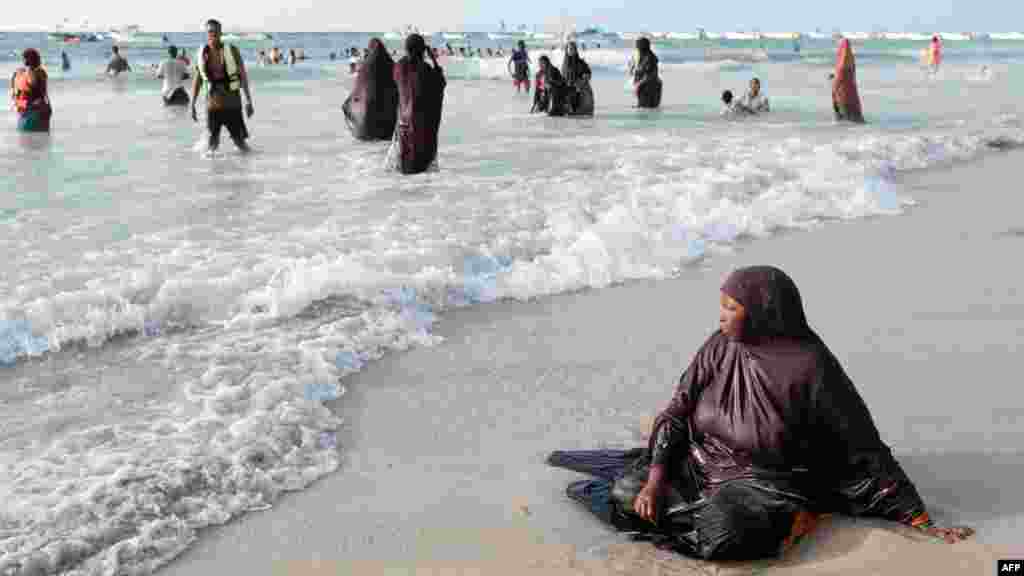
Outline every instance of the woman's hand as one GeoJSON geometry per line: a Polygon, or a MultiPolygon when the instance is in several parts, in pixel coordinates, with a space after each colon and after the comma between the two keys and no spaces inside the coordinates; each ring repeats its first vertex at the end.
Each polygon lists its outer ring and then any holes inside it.
{"type": "Polygon", "coordinates": [[[970,537],[975,533],[974,529],[964,526],[959,526],[947,528],[942,528],[934,526],[922,526],[920,529],[931,536],[942,539],[949,544],[953,544],[965,540],[970,537]]]}
{"type": "Polygon", "coordinates": [[[658,508],[659,498],[661,492],[662,482],[649,480],[637,496],[634,503],[634,511],[642,518],[653,523],[656,522],[658,508]]]}

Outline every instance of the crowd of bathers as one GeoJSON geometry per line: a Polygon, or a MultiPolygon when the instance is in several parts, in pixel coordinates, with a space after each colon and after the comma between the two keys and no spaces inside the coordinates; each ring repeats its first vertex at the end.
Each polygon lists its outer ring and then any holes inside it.
{"type": "MultiPolygon", "coordinates": [[[[349,69],[356,77],[355,87],[343,107],[348,125],[357,139],[394,139],[389,158],[405,173],[419,172],[435,165],[445,80],[439,57],[470,56],[473,50],[445,45],[443,49],[429,47],[423,37],[414,33],[405,39],[405,54],[397,62],[381,40],[374,37],[364,51],[351,47],[349,69]]],[[[221,129],[226,127],[239,150],[247,150],[245,117],[251,117],[254,111],[245,64],[237,46],[221,43],[221,24],[214,19],[207,22],[208,41],[190,61],[188,54],[170,45],[167,60],[152,68],[154,75],[165,83],[161,92],[165,105],[191,105],[192,118],[197,122],[196,101],[185,89],[185,81],[191,77],[193,97],[205,86],[210,150],[218,148],[221,129]]],[[[591,84],[592,72],[576,42],[566,42],[562,66],[557,68],[546,53],[538,59],[538,71],[530,78],[531,59],[522,40],[509,56],[508,66],[516,91],[535,89],[530,112],[554,116],[593,117],[596,99],[591,84]]],[[[32,132],[49,132],[53,110],[47,90],[47,76],[37,49],[27,49],[22,54],[24,66],[15,72],[10,81],[10,97],[18,114],[18,130],[32,132]]],[[[837,121],[864,122],[855,76],[854,54],[848,38],[840,40],[832,82],[832,103],[837,121]]],[[[647,37],[635,40],[635,52],[627,67],[637,108],[660,108],[663,87],[657,58],[647,37]]],[[[772,110],[758,78],[752,79],[747,93],[736,99],[729,89],[722,94],[723,115],[733,117],[761,114],[772,110]]],[[[132,69],[116,45],[104,73],[114,76],[132,69]]],[[[260,65],[281,64],[285,56],[277,46],[268,54],[260,50],[257,60],[260,65]]],[[[301,47],[288,50],[287,62],[292,65],[307,58],[301,47]]],[[[476,57],[504,57],[503,49],[477,49],[476,57]]],[[[70,59],[62,52],[62,69],[70,69],[70,59]]]]}

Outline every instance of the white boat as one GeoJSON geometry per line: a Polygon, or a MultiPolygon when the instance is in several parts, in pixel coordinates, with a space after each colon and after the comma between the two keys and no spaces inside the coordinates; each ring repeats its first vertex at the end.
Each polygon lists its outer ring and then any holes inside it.
{"type": "Polygon", "coordinates": [[[869,32],[843,32],[842,36],[850,40],[861,41],[868,40],[872,38],[872,34],[869,32]]]}
{"type": "Polygon", "coordinates": [[[442,32],[441,35],[446,40],[465,40],[466,36],[464,33],[452,32],[442,32]]]}
{"type": "Polygon", "coordinates": [[[507,33],[488,33],[487,35],[490,40],[497,41],[502,41],[513,40],[526,37],[522,35],[511,34],[507,33]]]}
{"type": "Polygon", "coordinates": [[[700,38],[699,33],[679,32],[672,32],[667,34],[667,38],[671,40],[696,40],[700,38]]]}
{"type": "Polygon", "coordinates": [[[727,32],[723,35],[726,40],[734,40],[745,41],[756,40],[760,39],[761,35],[756,32],[727,32]]]}
{"type": "Polygon", "coordinates": [[[971,40],[970,35],[965,33],[960,33],[940,32],[938,34],[942,40],[947,41],[966,41],[971,40]]]}
{"type": "Polygon", "coordinates": [[[533,32],[529,37],[535,40],[542,40],[544,41],[555,40],[559,38],[559,35],[554,33],[540,32],[533,32]]]}
{"type": "Polygon", "coordinates": [[[990,38],[994,40],[1012,40],[1017,41],[1024,40],[1024,33],[1018,32],[994,32],[989,34],[990,38]]]}
{"type": "Polygon", "coordinates": [[[112,41],[119,44],[162,44],[167,40],[164,36],[156,34],[143,33],[139,25],[130,25],[113,29],[109,31],[109,35],[112,41]]]}
{"type": "Polygon", "coordinates": [[[790,40],[799,39],[801,35],[799,32],[769,32],[761,34],[765,39],[779,40],[790,40]]]}
{"type": "Polygon", "coordinates": [[[222,40],[226,42],[258,42],[272,40],[273,38],[271,34],[262,32],[240,33],[242,32],[230,32],[223,35],[222,40]]]}

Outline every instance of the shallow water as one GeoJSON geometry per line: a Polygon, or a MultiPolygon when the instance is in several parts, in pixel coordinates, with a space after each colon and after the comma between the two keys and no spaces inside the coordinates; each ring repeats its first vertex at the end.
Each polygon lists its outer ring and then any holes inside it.
{"type": "MultiPolygon", "coordinates": [[[[450,62],[438,172],[409,178],[383,172],[384,144],[356,144],[346,133],[340,107],[352,79],[322,55],[366,36],[282,36],[281,42],[303,43],[313,59],[295,67],[251,68],[256,114],[250,123],[254,153],[243,157],[226,144],[213,159],[195,151],[204,134],[184,113],[159,106],[159,82],[136,73],[114,80],[96,78],[105,44],[79,46],[67,78],[56,72],[50,89],[56,112],[50,137],[0,132],[0,252],[9,270],[0,280],[0,431],[0,566],[53,572],[76,565],[86,573],[118,569],[148,571],[174,556],[195,538],[195,529],[274,503],[281,491],[299,489],[339,466],[334,434],[340,423],[321,403],[343,393],[344,377],[384,354],[436,342],[430,327],[451,307],[600,287],[635,278],[661,278],[745,240],[842,219],[901,213],[923,198],[909,198],[896,184],[897,173],[986,155],[989,142],[1024,143],[1018,104],[1024,92],[1024,46],[981,43],[947,48],[947,65],[933,78],[917,67],[915,44],[864,45],[858,75],[868,126],[840,126],[832,122],[828,79],[832,46],[805,46],[798,58],[781,46],[764,61],[749,57],[754,47],[724,43],[711,54],[699,45],[662,49],[665,96],[661,111],[634,111],[624,85],[625,49],[586,52],[595,71],[596,117],[586,120],[529,116],[529,97],[513,93],[499,61],[450,62]],[[718,116],[718,96],[726,87],[739,94],[751,76],[760,76],[775,111],[767,117],[729,122],[718,116]]],[[[162,48],[125,50],[138,69],[158,60],[162,48]]],[[[31,39],[6,38],[3,53],[31,39]]],[[[173,39],[185,45],[202,41],[194,35],[173,39]]]]}

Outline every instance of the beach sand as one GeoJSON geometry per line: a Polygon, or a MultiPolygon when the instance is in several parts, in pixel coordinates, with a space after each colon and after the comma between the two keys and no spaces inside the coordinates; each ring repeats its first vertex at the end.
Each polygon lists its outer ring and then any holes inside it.
{"type": "Polygon", "coordinates": [[[334,405],[347,422],[340,444],[346,460],[340,471],[300,493],[288,495],[273,509],[214,530],[162,571],[168,575],[227,574],[512,574],[535,573],[712,574],[992,574],[997,557],[1024,557],[1024,494],[1018,488],[1024,474],[1024,400],[1016,353],[1024,335],[1021,253],[1024,248],[1024,201],[1016,181],[1024,154],[1011,151],[971,163],[904,175],[899,183],[919,204],[904,216],[831,223],[817,230],[787,234],[742,245],[734,254],[715,257],[669,281],[643,282],[526,302],[505,302],[452,312],[437,329],[447,342],[386,359],[345,382],[349,392],[334,405]],[[544,465],[550,450],[639,445],[645,422],[664,405],[695,350],[717,325],[718,288],[725,275],[738,265],[775,264],[793,276],[801,290],[809,320],[840,360],[862,393],[886,442],[892,447],[939,522],[973,525],[979,536],[954,546],[936,543],[896,526],[838,518],[828,520],[783,559],[758,563],[710,565],[624,541],[563,496],[566,484],[579,475],[544,465]]]}

